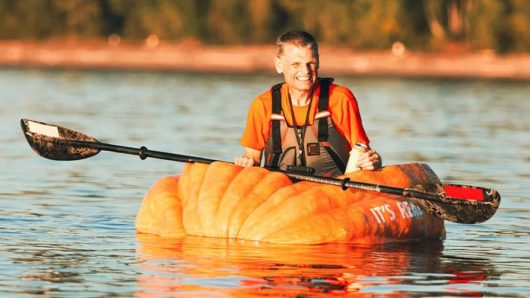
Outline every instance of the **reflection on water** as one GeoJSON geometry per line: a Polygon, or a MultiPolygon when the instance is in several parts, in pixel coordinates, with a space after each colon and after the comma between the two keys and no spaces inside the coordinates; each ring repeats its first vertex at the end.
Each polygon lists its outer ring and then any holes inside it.
{"type": "Polygon", "coordinates": [[[500,209],[492,219],[480,225],[446,224],[446,241],[367,247],[343,245],[285,246],[190,237],[179,241],[134,234],[134,219],[144,193],[160,177],[180,173],[182,164],[105,152],[86,160],[66,162],[49,161],[36,156],[25,142],[19,126],[20,117],[63,125],[85,133],[106,142],[224,160],[232,160],[241,150],[237,143],[243,128],[250,99],[278,81],[278,77],[254,75],[211,75],[176,73],[150,73],[14,70],[0,70],[0,244],[0,296],[13,297],[51,296],[56,297],[146,296],[150,297],[195,296],[225,297],[236,296],[320,296],[326,294],[360,296],[481,296],[530,297],[530,245],[530,182],[530,116],[530,86],[527,82],[388,79],[340,77],[335,81],[351,88],[357,96],[365,125],[373,146],[382,153],[385,164],[425,162],[446,182],[492,187],[498,190],[503,198],[500,209]]]}
{"type": "Polygon", "coordinates": [[[349,294],[353,293],[372,294],[392,294],[392,296],[407,296],[414,294],[421,296],[448,293],[459,295],[480,295],[486,292],[479,285],[484,282],[498,279],[500,273],[496,272],[486,259],[467,259],[444,254],[442,241],[363,247],[340,244],[285,246],[253,242],[196,237],[174,240],[139,234],[137,237],[140,243],[137,255],[141,272],[138,276],[138,297],[149,297],[172,292],[180,296],[199,296],[205,293],[225,293],[229,296],[243,296],[254,293],[264,296],[306,297],[321,294],[349,294]]]}

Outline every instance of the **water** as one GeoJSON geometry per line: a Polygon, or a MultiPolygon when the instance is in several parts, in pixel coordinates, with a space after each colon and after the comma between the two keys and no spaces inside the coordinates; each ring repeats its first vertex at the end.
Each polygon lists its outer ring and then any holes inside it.
{"type": "Polygon", "coordinates": [[[529,221],[530,181],[530,86],[527,82],[388,79],[340,77],[336,81],[351,88],[357,95],[367,131],[386,164],[421,162],[429,164],[443,181],[496,188],[503,197],[500,209],[490,221],[476,225],[447,223],[446,241],[365,247],[346,245],[285,246],[251,242],[190,237],[181,241],[135,235],[134,220],[144,192],[160,177],[180,173],[182,164],[105,152],[86,160],[62,162],[46,160],[33,153],[25,141],[19,127],[20,117],[63,125],[111,143],[224,160],[232,160],[241,150],[237,144],[251,98],[277,81],[279,77],[260,75],[213,75],[191,74],[24,70],[0,70],[0,170],[0,297],[94,297],[107,296],[130,297],[191,297],[271,296],[310,297],[324,294],[379,296],[487,296],[522,297],[530,295],[530,226],[529,221]]]}

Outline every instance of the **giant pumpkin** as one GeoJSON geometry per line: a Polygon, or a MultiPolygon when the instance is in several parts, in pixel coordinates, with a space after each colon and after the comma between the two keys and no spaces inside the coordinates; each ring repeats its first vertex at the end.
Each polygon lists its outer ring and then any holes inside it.
{"type": "MultiPolygon", "coordinates": [[[[311,244],[333,242],[366,243],[378,243],[443,238],[445,231],[443,221],[428,214],[410,200],[397,196],[355,189],[343,190],[336,186],[307,182],[294,183],[283,173],[270,171],[259,167],[242,168],[226,162],[216,162],[209,165],[197,163],[186,165],[180,177],[161,178],[147,193],[137,216],[136,226],[138,232],[173,237],[183,237],[187,235],[255,240],[287,244],[311,244]]],[[[441,182],[428,166],[423,164],[390,165],[376,171],[362,171],[346,175],[352,180],[402,188],[433,184],[441,182]]]]}

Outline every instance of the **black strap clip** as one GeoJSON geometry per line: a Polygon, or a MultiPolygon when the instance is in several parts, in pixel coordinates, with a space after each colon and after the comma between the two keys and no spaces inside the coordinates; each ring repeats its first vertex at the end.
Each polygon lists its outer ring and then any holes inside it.
{"type": "Polygon", "coordinates": [[[287,168],[287,172],[296,173],[301,174],[310,175],[314,174],[315,170],[314,168],[307,167],[301,166],[289,165],[287,168]]]}

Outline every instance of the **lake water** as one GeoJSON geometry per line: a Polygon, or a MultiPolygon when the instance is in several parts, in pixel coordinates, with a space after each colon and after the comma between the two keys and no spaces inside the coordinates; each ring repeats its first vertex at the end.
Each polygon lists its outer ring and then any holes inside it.
{"type": "Polygon", "coordinates": [[[408,79],[337,77],[335,81],[352,89],[358,98],[365,126],[375,148],[381,153],[385,164],[420,162],[428,163],[444,182],[496,188],[504,198],[497,214],[485,223],[473,225],[446,223],[447,239],[443,241],[366,247],[340,244],[288,246],[261,243],[191,237],[178,241],[135,235],[134,220],[145,191],[160,177],[180,173],[182,163],[149,159],[143,161],[134,156],[104,152],[88,160],[62,162],[43,159],[32,152],[20,131],[19,118],[29,118],[72,128],[106,142],[224,160],[232,160],[241,150],[238,143],[251,99],[279,80],[275,75],[216,75],[173,73],[110,72],[2,69],[0,73],[0,297],[132,297],[208,297],[259,296],[316,297],[326,294],[360,296],[483,296],[530,297],[530,83],[516,81],[408,79]]]}

